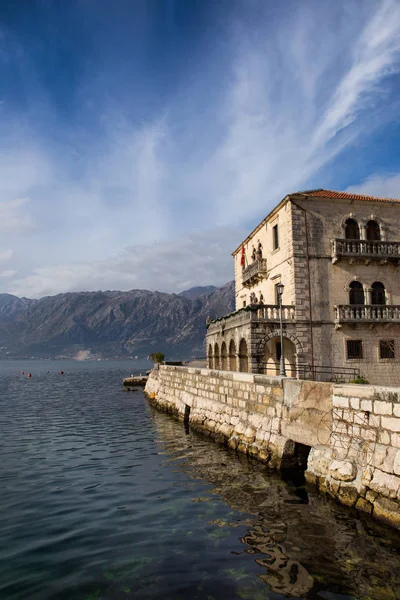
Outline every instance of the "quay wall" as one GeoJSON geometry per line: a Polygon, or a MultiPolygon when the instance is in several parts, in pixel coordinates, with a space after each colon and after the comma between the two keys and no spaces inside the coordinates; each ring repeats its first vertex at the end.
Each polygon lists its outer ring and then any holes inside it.
{"type": "Polygon", "coordinates": [[[306,466],[306,479],[348,506],[353,506],[400,529],[400,388],[314,382],[244,373],[161,365],[151,372],[145,390],[151,402],[158,407],[189,423],[192,428],[203,432],[234,449],[257,458],[272,468],[306,466]]]}

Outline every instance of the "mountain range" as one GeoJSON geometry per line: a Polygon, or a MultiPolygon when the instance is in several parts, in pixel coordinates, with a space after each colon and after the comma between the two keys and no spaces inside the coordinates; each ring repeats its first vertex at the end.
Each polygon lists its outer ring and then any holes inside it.
{"type": "Polygon", "coordinates": [[[205,322],[207,317],[216,318],[234,310],[234,282],[230,282],[220,288],[209,286],[192,288],[178,294],[170,294],[145,290],[80,292],[59,294],[38,299],[21,298],[8,294],[0,294],[0,358],[51,357],[104,357],[145,356],[154,351],[163,351],[168,359],[173,359],[205,356],[204,340],[206,331],[205,322]]]}

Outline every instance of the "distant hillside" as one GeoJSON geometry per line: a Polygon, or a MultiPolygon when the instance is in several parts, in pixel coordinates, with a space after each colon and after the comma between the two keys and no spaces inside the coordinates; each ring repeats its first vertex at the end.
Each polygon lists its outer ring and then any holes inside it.
{"type": "Polygon", "coordinates": [[[214,318],[234,310],[234,283],[230,282],[221,288],[210,286],[193,288],[179,294],[169,294],[144,290],[68,293],[35,300],[17,297],[7,294],[0,294],[0,358],[33,356],[38,357],[75,356],[82,351],[88,351],[94,356],[104,357],[137,355],[144,356],[153,351],[164,351],[168,358],[187,358],[191,356],[204,356],[205,323],[207,316],[214,318]]]}

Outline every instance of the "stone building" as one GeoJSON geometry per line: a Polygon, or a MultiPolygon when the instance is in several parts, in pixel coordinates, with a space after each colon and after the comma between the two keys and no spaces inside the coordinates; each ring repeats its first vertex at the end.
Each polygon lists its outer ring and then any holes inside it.
{"type": "Polygon", "coordinates": [[[351,381],[360,376],[375,384],[400,385],[400,284],[398,267],[400,260],[400,200],[318,189],[287,195],[233,252],[235,275],[236,311],[208,324],[206,339],[207,360],[209,368],[279,375],[279,362],[282,354],[278,284],[283,284],[282,309],[283,356],[288,376],[314,380],[351,381]]]}

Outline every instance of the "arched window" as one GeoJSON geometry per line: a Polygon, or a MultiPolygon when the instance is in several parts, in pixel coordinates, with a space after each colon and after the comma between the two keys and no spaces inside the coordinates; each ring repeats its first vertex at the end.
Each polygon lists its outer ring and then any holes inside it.
{"type": "Polygon", "coordinates": [[[386,303],[386,298],[385,289],[384,285],[380,282],[375,282],[372,284],[371,299],[372,304],[377,305],[385,305],[386,303]]]}
{"type": "Polygon", "coordinates": [[[366,239],[371,241],[378,240],[378,242],[381,238],[380,228],[379,224],[375,221],[371,220],[367,223],[366,228],[366,239]]]}
{"type": "Polygon", "coordinates": [[[364,304],[364,292],[362,284],[358,281],[354,281],[350,283],[349,302],[352,305],[359,305],[364,304]]]}
{"type": "Polygon", "coordinates": [[[226,344],[224,341],[221,346],[221,369],[223,370],[227,370],[227,349],[226,344]]]}
{"type": "Polygon", "coordinates": [[[208,367],[209,369],[213,369],[213,349],[211,343],[208,348],[208,367]]]}
{"type": "Polygon", "coordinates": [[[247,345],[246,340],[242,339],[239,346],[239,371],[242,372],[248,372],[248,356],[247,345]]]}
{"type": "Polygon", "coordinates": [[[359,240],[360,238],[360,233],[358,223],[353,219],[350,218],[346,220],[345,227],[345,239],[352,240],[359,240]]]}
{"type": "Polygon", "coordinates": [[[220,368],[219,355],[219,349],[218,344],[215,344],[214,349],[214,369],[218,369],[220,368]]]}
{"type": "Polygon", "coordinates": [[[235,343],[232,339],[229,346],[229,370],[232,371],[237,371],[237,365],[236,348],[235,343]]]}

